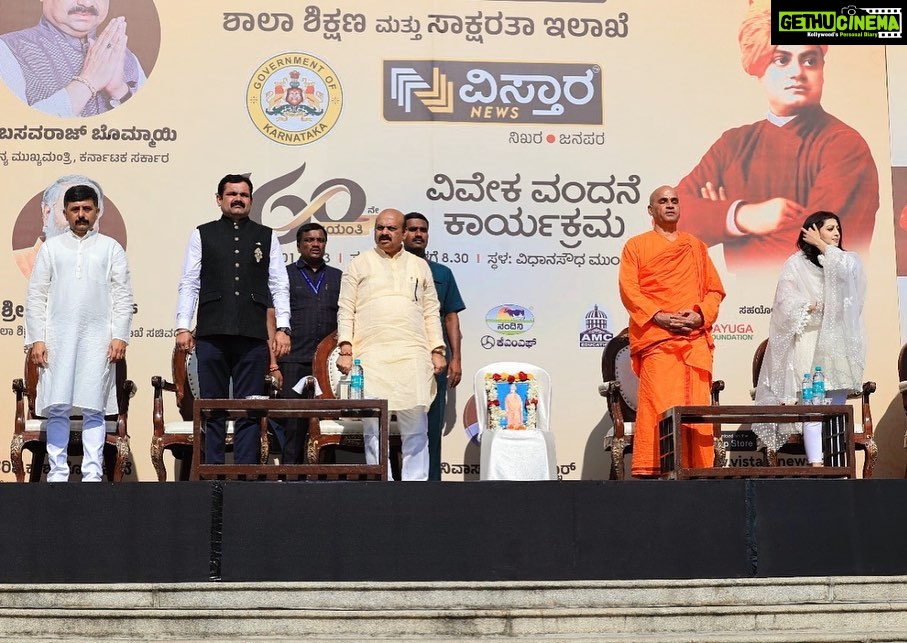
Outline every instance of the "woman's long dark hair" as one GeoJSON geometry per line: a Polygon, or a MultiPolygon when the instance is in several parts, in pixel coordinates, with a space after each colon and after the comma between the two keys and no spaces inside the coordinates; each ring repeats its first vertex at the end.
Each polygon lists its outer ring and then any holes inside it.
{"type": "MultiPolygon", "coordinates": [[[[821,228],[826,220],[830,219],[834,219],[837,223],[839,227],[839,242],[838,247],[843,251],[843,228],[839,218],[836,214],[826,211],[817,211],[807,217],[802,226],[803,229],[808,229],[814,226],[821,228]]],[[[810,261],[821,268],[822,264],[817,260],[820,253],[818,248],[806,242],[803,238],[803,233],[800,232],[797,239],[797,246],[810,261]]]]}

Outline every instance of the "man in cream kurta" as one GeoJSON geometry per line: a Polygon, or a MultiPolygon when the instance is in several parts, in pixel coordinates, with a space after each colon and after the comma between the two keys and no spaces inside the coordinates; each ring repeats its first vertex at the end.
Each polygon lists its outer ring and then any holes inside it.
{"type": "Polygon", "coordinates": [[[97,191],[86,184],[68,188],[64,196],[64,213],[70,227],[68,232],[48,239],[38,253],[29,283],[26,305],[26,345],[30,346],[29,359],[39,367],[36,412],[47,418],[47,450],[51,468],[48,482],[66,482],[69,476],[67,457],[71,413],[81,413],[83,417],[82,434],[83,450],[82,481],[101,481],[101,462],[105,437],[104,415],[117,413],[114,363],[124,358],[129,337],[133,312],[133,297],[125,251],[115,240],[93,230],[99,212],[97,191]]]}
{"type": "MultiPolygon", "coordinates": [[[[446,368],[445,348],[440,324],[438,299],[428,264],[422,259],[403,250],[404,214],[398,210],[388,209],[379,213],[375,223],[375,248],[353,259],[341,280],[338,317],[339,371],[348,373],[356,356],[363,366],[365,397],[387,398],[389,410],[395,412],[402,440],[402,480],[426,480],[428,476],[427,410],[436,394],[435,375],[446,368]]],[[[378,462],[378,433],[377,418],[363,419],[366,459],[371,465],[378,462]]]]}

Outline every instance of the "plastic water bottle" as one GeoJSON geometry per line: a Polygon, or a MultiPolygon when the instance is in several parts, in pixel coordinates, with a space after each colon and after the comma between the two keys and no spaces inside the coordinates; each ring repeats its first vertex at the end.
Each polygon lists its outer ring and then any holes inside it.
{"type": "Polygon", "coordinates": [[[825,396],[825,379],[821,366],[816,366],[812,379],[812,392],[813,398],[812,403],[818,405],[824,404],[825,396]]]}
{"type": "Polygon", "coordinates": [[[809,373],[805,373],[801,385],[801,403],[805,405],[809,405],[813,403],[813,398],[814,392],[813,385],[814,387],[813,381],[809,373]]]}
{"type": "Polygon", "coordinates": [[[360,359],[356,358],[350,372],[350,399],[363,399],[364,395],[364,373],[360,359]]]}

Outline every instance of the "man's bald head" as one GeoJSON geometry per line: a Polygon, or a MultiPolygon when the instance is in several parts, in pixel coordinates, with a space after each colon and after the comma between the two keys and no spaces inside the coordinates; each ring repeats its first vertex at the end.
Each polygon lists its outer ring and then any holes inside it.
{"type": "Polygon", "coordinates": [[[679,198],[675,189],[671,186],[663,185],[655,189],[650,196],[648,211],[653,219],[653,223],[656,228],[664,231],[673,232],[676,228],[681,212],[679,198]]]}

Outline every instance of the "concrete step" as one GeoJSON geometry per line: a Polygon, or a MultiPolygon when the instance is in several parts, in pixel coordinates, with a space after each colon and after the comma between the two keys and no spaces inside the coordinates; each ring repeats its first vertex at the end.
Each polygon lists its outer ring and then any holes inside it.
{"type": "Polygon", "coordinates": [[[0,585],[0,640],[108,640],[235,641],[318,640],[345,641],[404,640],[510,640],[626,642],[631,641],[675,643],[686,641],[819,642],[907,641],[907,577],[820,577],[808,578],[674,581],[596,581],[468,583],[255,583],[60,585],[0,585]]]}

